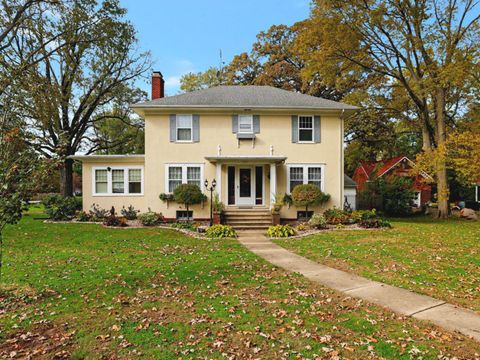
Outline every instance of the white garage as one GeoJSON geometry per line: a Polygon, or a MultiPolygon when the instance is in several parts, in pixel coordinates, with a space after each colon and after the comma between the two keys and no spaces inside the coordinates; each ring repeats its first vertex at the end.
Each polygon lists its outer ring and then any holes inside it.
{"type": "Polygon", "coordinates": [[[356,197],[357,193],[357,187],[355,181],[351,178],[345,174],[344,175],[344,207],[347,211],[347,209],[356,210],[357,206],[357,201],[356,197]]]}

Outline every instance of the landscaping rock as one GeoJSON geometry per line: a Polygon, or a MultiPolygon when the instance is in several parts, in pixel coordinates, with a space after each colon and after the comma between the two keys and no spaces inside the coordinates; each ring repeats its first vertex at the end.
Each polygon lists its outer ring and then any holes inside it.
{"type": "Polygon", "coordinates": [[[474,210],[473,209],[465,208],[460,211],[460,217],[469,220],[478,220],[478,216],[474,210]]]}

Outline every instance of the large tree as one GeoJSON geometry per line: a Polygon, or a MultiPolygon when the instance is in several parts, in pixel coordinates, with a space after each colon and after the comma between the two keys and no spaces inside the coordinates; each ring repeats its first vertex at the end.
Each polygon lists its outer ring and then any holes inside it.
{"type": "MultiPolygon", "coordinates": [[[[73,160],[69,157],[79,151],[88,153],[92,146],[99,150],[98,144],[92,140],[95,123],[112,117],[110,110],[115,99],[125,99],[125,94],[131,94],[136,80],[150,69],[150,59],[149,54],[138,52],[137,41],[134,28],[125,18],[126,10],[120,7],[118,1],[111,1],[81,0],[83,1],[63,2],[55,8],[55,12],[52,16],[57,20],[53,23],[43,18],[31,25],[29,29],[40,41],[54,33],[60,33],[59,40],[66,45],[51,51],[46,46],[39,55],[40,59],[35,66],[29,68],[17,85],[22,91],[18,108],[23,110],[23,115],[27,120],[32,138],[31,145],[44,156],[57,159],[61,164],[61,193],[66,196],[72,195],[72,170],[73,160]]],[[[127,107],[128,103],[118,100],[117,105],[127,107]]]]}
{"type": "MultiPolygon", "coordinates": [[[[396,1],[374,0],[369,1],[315,0],[310,18],[305,24],[303,31],[304,37],[309,39],[307,67],[312,64],[318,69],[318,61],[323,62],[323,66],[337,68],[352,66],[383,77],[385,83],[393,89],[398,87],[407,95],[413,106],[410,111],[415,117],[417,126],[422,134],[423,151],[431,151],[444,146],[450,129],[455,126],[461,108],[471,91],[469,84],[470,71],[476,60],[475,55],[480,42],[480,35],[478,28],[479,15],[475,11],[476,2],[470,0],[462,1],[396,1]]],[[[446,162],[438,161],[436,168],[436,176],[440,217],[445,217],[448,213],[448,187],[446,162]]]]}
{"type": "Polygon", "coordinates": [[[335,100],[339,100],[347,94],[351,93],[355,89],[364,85],[366,74],[358,72],[341,81],[332,81],[319,73],[307,71],[304,59],[297,46],[298,31],[304,26],[301,22],[291,26],[281,25],[275,25],[257,35],[257,39],[250,52],[245,52],[233,57],[232,61],[224,66],[210,68],[204,72],[185,74],[181,79],[181,90],[190,91],[220,85],[267,85],[335,100]]]}

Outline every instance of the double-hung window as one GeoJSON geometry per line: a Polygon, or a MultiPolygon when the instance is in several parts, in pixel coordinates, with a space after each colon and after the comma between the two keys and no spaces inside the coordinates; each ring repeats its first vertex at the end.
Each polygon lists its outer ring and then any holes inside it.
{"type": "Polygon", "coordinates": [[[128,172],[128,190],[130,194],[140,194],[142,191],[142,173],[141,169],[129,169],[128,172]]]}
{"type": "Polygon", "coordinates": [[[114,169],[111,171],[112,175],[112,193],[115,194],[123,194],[125,191],[125,173],[124,169],[114,169]]]}
{"type": "Polygon", "coordinates": [[[314,138],[313,133],[314,133],[313,120],[313,116],[299,116],[298,123],[298,138],[299,142],[313,142],[314,138]]]}
{"type": "Polygon", "coordinates": [[[253,132],[253,116],[251,115],[239,115],[238,120],[238,133],[248,134],[252,134],[253,132]]]}
{"type": "Polygon", "coordinates": [[[102,195],[106,196],[121,195],[139,195],[143,194],[143,167],[98,167],[93,169],[93,194],[98,196],[102,195]]]}
{"type": "Polygon", "coordinates": [[[203,164],[167,164],[166,167],[166,174],[167,174],[165,186],[166,192],[171,193],[181,184],[192,184],[196,185],[202,190],[203,172],[203,164]]]}
{"type": "Polygon", "coordinates": [[[288,166],[288,193],[291,193],[295,186],[305,184],[311,184],[315,185],[320,188],[320,190],[324,191],[324,165],[320,164],[302,165],[293,164],[288,166]]]}
{"type": "Polygon", "coordinates": [[[192,141],[193,126],[192,115],[177,115],[176,118],[176,140],[179,141],[185,141],[187,142],[192,141]]]}
{"type": "Polygon", "coordinates": [[[95,185],[94,189],[96,194],[107,194],[108,192],[108,173],[107,169],[96,169],[95,172],[95,185]]]}

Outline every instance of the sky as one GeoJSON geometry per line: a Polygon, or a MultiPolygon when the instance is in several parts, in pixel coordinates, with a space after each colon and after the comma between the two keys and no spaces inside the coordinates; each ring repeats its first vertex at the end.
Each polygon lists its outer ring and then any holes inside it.
{"type": "MultiPolygon", "coordinates": [[[[227,0],[120,0],[121,5],[128,10],[127,18],[133,23],[138,32],[139,43],[142,50],[151,52],[154,63],[153,70],[161,71],[166,81],[165,86],[166,95],[175,95],[180,91],[180,78],[184,73],[201,71],[220,64],[220,50],[222,51],[223,61],[228,63],[234,55],[250,50],[257,34],[273,25],[283,24],[290,25],[308,17],[311,0],[245,0],[241,1],[227,0]]],[[[145,79],[138,82],[139,86],[150,94],[150,79],[145,79]]]]}

